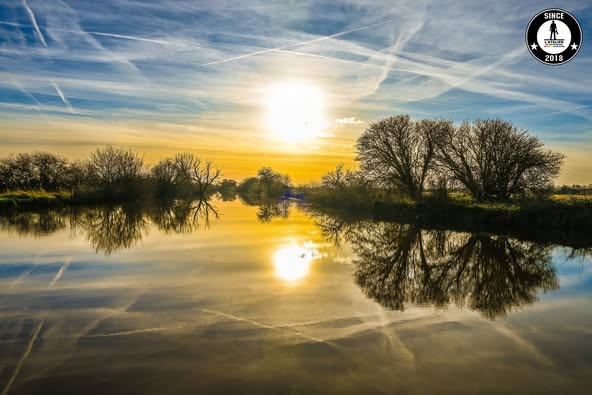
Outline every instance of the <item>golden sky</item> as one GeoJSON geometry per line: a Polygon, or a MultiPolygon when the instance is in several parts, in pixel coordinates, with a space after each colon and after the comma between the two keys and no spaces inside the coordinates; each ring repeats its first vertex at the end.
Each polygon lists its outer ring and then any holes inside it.
{"type": "MultiPolygon", "coordinates": [[[[413,118],[448,118],[458,123],[466,119],[502,118],[540,137],[549,148],[568,154],[559,183],[592,183],[592,165],[587,154],[592,151],[591,52],[582,50],[570,63],[551,68],[532,58],[522,38],[529,18],[541,9],[539,1],[522,1],[520,12],[508,17],[507,6],[485,7],[456,3],[443,7],[436,1],[378,0],[359,7],[335,7],[331,2],[276,2],[245,0],[228,7],[213,0],[188,4],[166,0],[156,3],[105,1],[100,3],[39,1],[24,2],[9,0],[0,10],[0,156],[19,151],[46,150],[80,159],[100,145],[111,144],[136,149],[150,164],[165,155],[186,151],[217,160],[227,177],[238,179],[253,175],[261,165],[289,174],[297,184],[311,181],[341,162],[352,164],[355,140],[371,122],[405,112],[413,118]],[[485,29],[482,20],[498,21],[485,29]]],[[[590,14],[590,7],[583,2],[571,4],[570,12],[582,17],[590,14]]]]}

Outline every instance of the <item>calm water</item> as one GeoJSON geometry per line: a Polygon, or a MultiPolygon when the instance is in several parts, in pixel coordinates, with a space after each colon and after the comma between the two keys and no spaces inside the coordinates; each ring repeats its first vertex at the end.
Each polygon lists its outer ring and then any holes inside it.
{"type": "Polygon", "coordinates": [[[181,394],[442,393],[458,394],[477,393],[592,393],[592,262],[586,252],[559,246],[541,245],[498,236],[427,230],[410,225],[364,221],[350,224],[331,217],[315,217],[285,203],[249,207],[238,201],[214,201],[212,205],[178,204],[173,207],[94,209],[23,214],[0,218],[0,389],[3,394],[92,394],[96,393],[181,394]]]}

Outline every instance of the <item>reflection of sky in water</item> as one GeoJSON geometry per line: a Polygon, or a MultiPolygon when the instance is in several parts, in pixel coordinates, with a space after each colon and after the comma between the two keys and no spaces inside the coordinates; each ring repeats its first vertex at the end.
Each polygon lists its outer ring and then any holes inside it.
{"type": "Polygon", "coordinates": [[[257,221],[257,207],[246,207],[237,202],[215,202],[221,219],[189,233],[164,233],[149,221],[140,240],[131,249],[116,249],[109,255],[94,252],[86,234],[65,228],[46,236],[28,237],[0,231],[0,387],[10,383],[10,393],[44,393],[49,389],[63,393],[102,393],[121,392],[150,393],[437,393],[590,393],[592,354],[592,263],[589,258],[568,259],[569,249],[552,249],[552,260],[561,288],[541,294],[535,303],[512,307],[507,315],[491,320],[469,307],[405,304],[405,311],[388,310],[368,298],[355,282],[350,245],[335,248],[308,217],[293,209],[288,219],[279,218],[263,224],[257,221]]]}

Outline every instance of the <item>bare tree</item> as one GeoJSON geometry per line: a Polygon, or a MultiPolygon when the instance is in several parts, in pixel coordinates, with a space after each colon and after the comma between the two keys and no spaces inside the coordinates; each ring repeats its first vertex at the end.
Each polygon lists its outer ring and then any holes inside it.
{"type": "Polygon", "coordinates": [[[447,125],[446,121],[427,121],[413,122],[408,115],[400,115],[384,119],[371,125],[359,138],[356,146],[358,155],[356,159],[361,162],[361,169],[365,177],[382,187],[397,189],[415,199],[420,198],[423,192],[425,183],[432,167],[435,152],[433,144],[433,140],[430,136],[434,129],[447,125]]]}
{"type": "Polygon", "coordinates": [[[156,165],[151,168],[151,173],[154,178],[158,183],[167,184],[175,184],[177,177],[177,173],[174,158],[167,157],[160,160],[156,165]]]}
{"type": "Polygon", "coordinates": [[[68,164],[67,159],[50,153],[37,151],[33,153],[22,153],[0,160],[0,188],[7,190],[33,190],[37,189],[52,190],[59,190],[68,187],[68,180],[66,176],[68,164]]]}
{"type": "Polygon", "coordinates": [[[208,159],[204,161],[198,158],[195,158],[190,173],[191,180],[194,182],[197,188],[197,192],[199,196],[204,196],[212,184],[220,177],[221,173],[221,169],[217,168],[212,160],[208,159]]]}
{"type": "Polygon", "coordinates": [[[115,148],[109,145],[103,148],[99,148],[91,154],[89,164],[92,175],[98,183],[103,185],[110,189],[121,186],[124,182],[136,180],[140,179],[144,173],[144,161],[138,154],[131,150],[126,150],[122,148],[115,148]]]}
{"type": "Polygon", "coordinates": [[[163,159],[156,165],[152,168],[152,173],[158,182],[179,188],[187,188],[201,196],[205,195],[207,191],[211,186],[221,175],[221,170],[217,168],[212,160],[203,160],[190,153],[180,153],[173,157],[163,159]]]}
{"type": "Polygon", "coordinates": [[[37,151],[32,154],[31,157],[32,164],[35,175],[37,177],[40,188],[47,190],[58,190],[66,187],[66,174],[68,163],[67,159],[50,153],[37,151]]]}
{"type": "Polygon", "coordinates": [[[362,188],[364,189],[369,186],[369,183],[361,172],[348,169],[347,170],[342,162],[336,166],[335,170],[330,171],[322,176],[321,186],[329,190],[340,191],[349,188],[362,188]]]}
{"type": "Polygon", "coordinates": [[[554,179],[558,176],[564,158],[562,154],[546,150],[539,139],[516,127],[510,122],[497,119],[464,122],[457,128],[444,128],[439,130],[435,140],[438,162],[478,200],[508,199],[512,194],[521,193],[525,191],[537,191],[550,187],[554,179]]]}

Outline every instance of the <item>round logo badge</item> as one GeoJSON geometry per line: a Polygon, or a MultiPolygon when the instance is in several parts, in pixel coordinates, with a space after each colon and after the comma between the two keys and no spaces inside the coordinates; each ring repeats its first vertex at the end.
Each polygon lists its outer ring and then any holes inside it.
{"type": "Polygon", "coordinates": [[[526,32],[526,43],[530,52],[536,59],[545,64],[550,65],[561,65],[571,60],[579,51],[582,44],[582,31],[580,25],[573,15],[564,10],[556,8],[542,10],[530,20],[526,32]]]}

